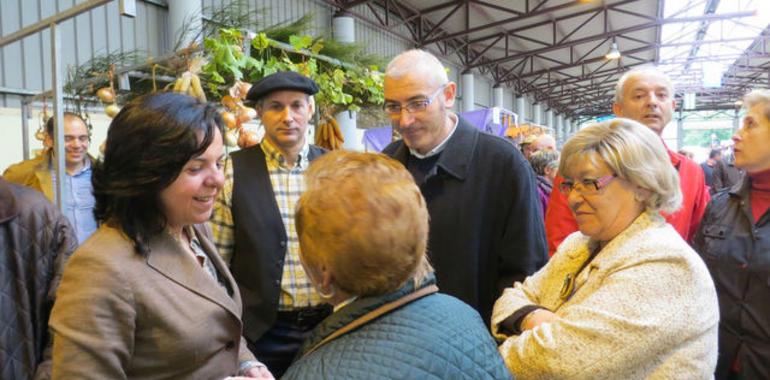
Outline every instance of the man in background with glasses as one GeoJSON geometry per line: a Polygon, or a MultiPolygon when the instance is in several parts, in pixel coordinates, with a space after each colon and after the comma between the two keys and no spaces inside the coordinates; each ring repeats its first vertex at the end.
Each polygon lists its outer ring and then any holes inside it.
{"type": "Polygon", "coordinates": [[[485,323],[489,324],[493,304],[502,289],[538,270],[546,261],[546,247],[543,223],[538,204],[534,175],[528,163],[517,149],[504,139],[481,132],[450,110],[454,104],[457,85],[449,81],[444,67],[435,56],[423,50],[410,50],[399,55],[388,65],[384,81],[385,111],[403,139],[389,145],[383,152],[403,163],[413,176],[427,202],[430,218],[428,253],[435,269],[439,288],[445,293],[455,296],[478,310],[485,323]]]}
{"type": "MultiPolygon", "coordinates": [[[[94,160],[88,153],[90,142],[90,130],[85,121],[77,114],[69,112],[64,112],[64,121],[65,168],[63,201],[65,205],[65,214],[74,228],[80,245],[97,229],[97,223],[93,213],[95,202],[91,180],[91,165],[94,160]]],[[[46,149],[44,153],[32,159],[26,160],[8,167],[3,176],[5,180],[35,189],[41,192],[53,203],[55,196],[55,176],[53,163],[54,145],[54,118],[50,117],[46,123],[46,136],[43,142],[46,149]]]]}

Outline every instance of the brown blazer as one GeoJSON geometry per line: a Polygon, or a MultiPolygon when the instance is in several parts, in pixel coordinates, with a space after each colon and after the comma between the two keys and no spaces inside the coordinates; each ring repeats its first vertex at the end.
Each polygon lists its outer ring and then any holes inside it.
{"type": "Polygon", "coordinates": [[[43,193],[49,201],[54,202],[55,195],[54,194],[51,170],[52,166],[51,155],[48,150],[34,158],[17,163],[10,166],[4,171],[3,176],[7,181],[15,183],[35,189],[43,193]]]}
{"type": "Polygon", "coordinates": [[[66,266],[49,325],[54,335],[53,378],[66,379],[221,379],[236,373],[241,362],[254,359],[242,338],[241,301],[237,285],[210,240],[210,232],[203,224],[194,227],[202,246],[230,288],[230,294],[202,269],[196,259],[184,251],[170,235],[164,233],[150,240],[150,253],[145,257],[136,253],[129,239],[116,229],[103,224],[92,237],[74,253],[66,266]]]}
{"type": "MultiPolygon", "coordinates": [[[[47,150],[35,157],[9,166],[3,173],[3,178],[8,181],[37,190],[43,193],[50,202],[55,202],[55,191],[53,187],[52,171],[53,169],[52,155],[50,150],[47,150]]],[[[97,162],[95,158],[88,154],[91,163],[97,162]]]]}

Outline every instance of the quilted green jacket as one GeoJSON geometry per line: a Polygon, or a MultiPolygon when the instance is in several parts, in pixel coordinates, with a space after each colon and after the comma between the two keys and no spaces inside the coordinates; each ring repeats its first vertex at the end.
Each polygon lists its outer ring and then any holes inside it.
{"type": "Polygon", "coordinates": [[[376,319],[323,345],[308,355],[303,354],[329,335],[350,322],[383,304],[393,301],[407,294],[435,283],[435,277],[431,276],[416,288],[411,281],[395,292],[379,297],[360,298],[331,315],[317,327],[298,354],[298,358],[282,379],[512,379],[497,350],[496,345],[477,312],[454,297],[438,293],[425,296],[383,315],[376,319]]]}

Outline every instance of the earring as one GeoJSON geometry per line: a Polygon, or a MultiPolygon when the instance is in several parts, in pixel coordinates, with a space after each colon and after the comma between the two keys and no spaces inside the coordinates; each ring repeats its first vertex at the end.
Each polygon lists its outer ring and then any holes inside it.
{"type": "Polygon", "coordinates": [[[316,288],[317,291],[320,296],[325,299],[329,299],[333,298],[336,292],[334,285],[330,285],[331,289],[331,291],[324,292],[321,288],[316,288]]]}

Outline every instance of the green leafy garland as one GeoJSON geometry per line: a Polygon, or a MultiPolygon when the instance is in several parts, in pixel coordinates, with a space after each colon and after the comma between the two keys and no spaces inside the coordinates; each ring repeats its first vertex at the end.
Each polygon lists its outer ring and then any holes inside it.
{"type": "Polygon", "coordinates": [[[259,33],[250,40],[250,45],[244,50],[246,37],[240,29],[220,28],[217,36],[207,37],[204,41],[204,53],[209,61],[203,68],[204,79],[207,83],[207,90],[215,98],[219,98],[223,89],[236,81],[254,82],[265,76],[281,71],[294,71],[314,79],[319,85],[320,91],[316,96],[316,104],[324,116],[347,110],[358,111],[365,107],[379,106],[383,104],[383,76],[376,65],[366,66],[343,64],[332,59],[321,59],[325,43],[324,38],[316,38],[306,35],[289,35],[289,46],[269,38],[265,32],[259,33]]]}

